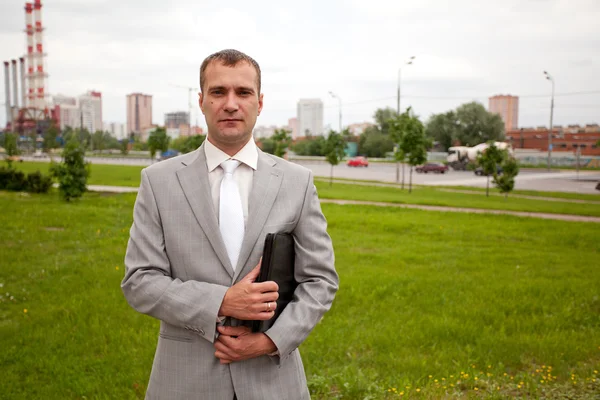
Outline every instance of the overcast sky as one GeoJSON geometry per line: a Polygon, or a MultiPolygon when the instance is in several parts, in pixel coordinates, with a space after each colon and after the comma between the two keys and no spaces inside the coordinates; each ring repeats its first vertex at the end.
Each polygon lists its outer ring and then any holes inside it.
{"type": "MultiPolygon", "coordinates": [[[[207,55],[225,48],[234,48],[245,52],[257,60],[263,71],[264,110],[256,125],[283,125],[296,114],[296,105],[299,98],[321,98],[325,105],[325,123],[338,128],[338,101],[327,94],[332,91],[342,98],[343,124],[370,121],[376,108],[388,106],[395,108],[398,70],[401,66],[402,109],[410,105],[425,121],[431,114],[448,111],[465,102],[476,100],[488,107],[488,97],[495,94],[520,95],[519,126],[549,125],[551,83],[544,79],[543,71],[548,70],[556,81],[555,125],[600,123],[600,0],[594,0],[423,0],[417,1],[377,0],[231,1],[227,2],[192,0],[45,0],[42,11],[45,33],[46,69],[50,75],[47,90],[52,94],[79,95],[89,90],[101,90],[103,99],[103,119],[107,122],[126,122],[125,95],[132,92],[141,92],[153,95],[153,123],[163,124],[165,112],[188,110],[188,90],[172,86],[198,87],[198,66],[207,55]],[[416,56],[412,66],[403,65],[412,56],[416,56]]],[[[26,50],[24,0],[0,0],[0,61],[22,56],[26,50]]],[[[201,126],[205,124],[194,97],[193,121],[197,117],[201,126]]],[[[4,81],[2,77],[0,102],[4,103],[4,81]]],[[[3,105],[0,123],[3,127],[6,119],[3,105]]]]}

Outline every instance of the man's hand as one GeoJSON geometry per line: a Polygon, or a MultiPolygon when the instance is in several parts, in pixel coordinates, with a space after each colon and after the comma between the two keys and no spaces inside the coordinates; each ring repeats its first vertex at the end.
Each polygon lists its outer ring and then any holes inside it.
{"type": "Polygon", "coordinates": [[[256,283],[255,282],[260,272],[261,261],[257,266],[241,280],[227,290],[220,308],[218,315],[232,317],[241,320],[267,320],[273,317],[276,306],[276,301],[279,296],[277,283],[271,281],[256,283]]]}
{"type": "Polygon", "coordinates": [[[220,326],[217,328],[220,335],[214,345],[216,350],[214,355],[220,360],[221,364],[228,364],[232,362],[240,361],[268,354],[274,353],[278,349],[270,338],[264,333],[252,333],[248,327],[242,326],[237,327],[225,326],[220,326]]]}

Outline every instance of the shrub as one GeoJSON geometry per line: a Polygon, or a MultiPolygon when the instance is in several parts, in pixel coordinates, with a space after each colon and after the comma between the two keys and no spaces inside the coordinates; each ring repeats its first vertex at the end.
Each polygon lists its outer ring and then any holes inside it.
{"type": "Polygon", "coordinates": [[[27,191],[34,193],[47,193],[52,185],[52,177],[50,176],[43,175],[40,171],[36,171],[27,175],[26,184],[27,182],[27,191]]]}
{"type": "Polygon", "coordinates": [[[0,167],[0,190],[20,191],[24,191],[36,193],[47,193],[52,185],[52,177],[44,175],[39,171],[26,175],[21,171],[11,168],[0,167]]]}
{"type": "Polygon", "coordinates": [[[87,189],[87,179],[90,173],[89,164],[85,162],[84,157],[85,150],[77,140],[72,139],[66,145],[62,153],[63,159],[63,163],[53,163],[50,168],[52,176],[56,177],[59,182],[59,190],[62,198],[67,201],[81,197],[87,189]]]}

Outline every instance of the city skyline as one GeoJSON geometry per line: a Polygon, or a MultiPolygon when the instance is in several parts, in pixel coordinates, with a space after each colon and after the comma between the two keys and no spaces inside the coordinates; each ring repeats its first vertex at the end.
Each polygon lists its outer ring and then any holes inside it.
{"type": "MultiPolygon", "coordinates": [[[[44,4],[44,49],[47,53],[47,91],[51,94],[80,94],[92,88],[102,93],[104,122],[126,123],[126,93],[141,92],[153,95],[153,123],[160,122],[166,112],[188,109],[188,92],[170,85],[198,87],[198,66],[206,55],[223,48],[237,48],[256,58],[262,67],[265,107],[256,124],[285,126],[289,118],[296,116],[296,102],[302,98],[321,98],[324,104],[324,124],[337,128],[339,102],[328,95],[331,90],[342,98],[344,125],[371,121],[376,108],[395,107],[398,69],[409,56],[415,56],[414,64],[402,67],[402,108],[411,106],[424,121],[433,113],[445,112],[474,99],[487,106],[489,96],[501,93],[510,93],[520,97],[519,126],[548,125],[551,87],[543,75],[544,70],[551,72],[557,82],[554,121],[558,125],[600,123],[600,82],[595,78],[600,70],[600,46],[595,38],[600,36],[596,21],[600,15],[600,3],[587,1],[526,2],[510,1],[486,5],[485,10],[474,1],[461,1],[448,5],[440,0],[415,4],[392,4],[382,1],[319,4],[319,15],[311,15],[311,3],[288,5],[268,1],[259,7],[236,1],[227,8],[184,0],[172,7],[156,1],[133,4],[111,1],[78,3],[71,0],[58,0],[44,4]],[[293,21],[305,18],[309,22],[300,29],[291,27],[293,21]],[[225,31],[218,30],[223,19],[232,22],[225,31]]],[[[25,54],[24,13],[21,2],[0,4],[0,56],[7,61],[25,54]]],[[[193,94],[192,121],[205,125],[193,94]]],[[[0,114],[0,126],[5,124],[5,116],[0,114]]]]}

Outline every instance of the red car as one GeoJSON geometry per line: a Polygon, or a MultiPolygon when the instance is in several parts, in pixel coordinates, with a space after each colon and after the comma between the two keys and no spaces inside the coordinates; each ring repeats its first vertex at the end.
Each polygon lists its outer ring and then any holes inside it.
{"type": "Polygon", "coordinates": [[[348,159],[346,164],[350,167],[368,167],[369,164],[368,161],[365,157],[361,156],[359,156],[348,159]]]}
{"type": "Polygon", "coordinates": [[[423,165],[415,168],[416,172],[421,173],[425,173],[432,172],[439,173],[443,174],[448,171],[448,166],[441,163],[427,163],[423,165]]]}

